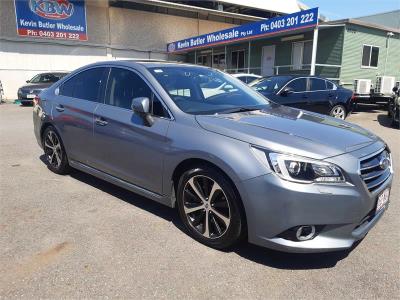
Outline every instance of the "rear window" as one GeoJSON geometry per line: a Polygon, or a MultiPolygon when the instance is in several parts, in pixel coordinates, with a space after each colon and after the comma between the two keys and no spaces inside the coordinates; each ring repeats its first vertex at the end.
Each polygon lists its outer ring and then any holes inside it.
{"type": "Polygon", "coordinates": [[[310,78],[310,91],[315,91],[326,90],[326,81],[322,79],[314,78],[310,78]]]}

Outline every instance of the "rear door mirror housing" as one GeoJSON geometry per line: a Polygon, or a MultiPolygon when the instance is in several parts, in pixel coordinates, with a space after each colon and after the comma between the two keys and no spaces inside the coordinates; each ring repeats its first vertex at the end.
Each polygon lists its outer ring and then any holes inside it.
{"type": "Polygon", "coordinates": [[[133,98],[131,107],[134,113],[138,114],[138,115],[144,119],[145,125],[150,127],[154,124],[154,120],[151,114],[150,109],[150,99],[147,97],[139,97],[134,99],[133,98]]]}

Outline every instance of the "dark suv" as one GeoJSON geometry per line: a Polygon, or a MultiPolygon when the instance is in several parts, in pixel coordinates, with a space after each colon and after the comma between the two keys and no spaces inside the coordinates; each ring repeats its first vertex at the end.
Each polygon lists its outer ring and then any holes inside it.
{"type": "Polygon", "coordinates": [[[284,76],[276,76],[266,77],[252,82],[250,86],[271,100],[280,104],[328,115],[344,120],[352,109],[353,91],[341,87],[329,80],[314,76],[284,76]]]}

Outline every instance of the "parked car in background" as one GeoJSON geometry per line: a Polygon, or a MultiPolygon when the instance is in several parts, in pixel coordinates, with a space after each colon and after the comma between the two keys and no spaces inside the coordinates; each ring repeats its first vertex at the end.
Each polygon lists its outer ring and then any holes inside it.
{"type": "Polygon", "coordinates": [[[35,96],[39,94],[39,93],[53,84],[63,77],[69,73],[56,72],[58,73],[41,73],[36,75],[31,79],[26,81],[27,84],[23,86],[18,89],[18,98],[22,105],[32,104],[35,96]]]}
{"type": "Polygon", "coordinates": [[[80,68],[41,93],[35,100],[33,112],[34,134],[43,150],[49,169],[58,174],[66,174],[71,166],[171,207],[177,206],[180,217],[188,233],[199,242],[218,249],[230,247],[244,238],[255,244],[284,251],[299,252],[316,252],[346,249],[365,236],[382,217],[388,205],[393,173],[390,150],[380,138],[359,126],[314,113],[283,106],[270,101],[243,83],[220,71],[202,66],[152,61],[112,61],[98,63],[80,68]],[[216,86],[224,86],[217,95],[208,91],[216,86]]]}
{"type": "Polygon", "coordinates": [[[247,84],[248,84],[254,81],[255,80],[262,78],[262,76],[254,74],[244,73],[236,73],[231,75],[239,79],[243,82],[247,84]]]}
{"type": "Polygon", "coordinates": [[[400,91],[398,87],[397,86],[393,88],[393,95],[388,102],[388,108],[387,106],[388,111],[388,115],[391,119],[391,125],[394,127],[399,128],[400,124],[399,120],[400,108],[400,91]]]}
{"type": "Polygon", "coordinates": [[[351,111],[353,104],[353,91],[341,87],[329,80],[314,76],[295,76],[284,75],[278,76],[265,77],[252,82],[250,86],[254,89],[273,101],[280,104],[332,116],[344,120],[351,111]]]}

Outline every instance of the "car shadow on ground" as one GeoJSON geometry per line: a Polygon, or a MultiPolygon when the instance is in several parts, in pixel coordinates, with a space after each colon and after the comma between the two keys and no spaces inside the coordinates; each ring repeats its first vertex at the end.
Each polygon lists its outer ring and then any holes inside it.
{"type": "Polygon", "coordinates": [[[377,120],[381,126],[382,126],[393,129],[399,129],[399,126],[396,127],[392,125],[392,121],[390,117],[386,114],[380,114],[377,116],[377,120]]]}
{"type": "MultiPolygon", "coordinates": [[[[270,267],[280,269],[290,269],[294,270],[309,269],[316,269],[331,268],[335,266],[337,262],[347,257],[356,246],[349,250],[326,253],[301,254],[287,253],[276,251],[250,244],[246,241],[243,242],[229,250],[224,250],[220,252],[234,252],[245,259],[270,267]]],[[[176,228],[186,233],[185,229],[179,218],[177,210],[166,206],[129,191],[98,178],[80,171],[72,169],[69,176],[115,197],[138,208],[145,210],[174,224],[176,228]]],[[[44,155],[40,155],[40,160],[47,165],[47,162],[44,155]]]]}
{"type": "Polygon", "coordinates": [[[356,108],[351,112],[351,114],[368,113],[378,113],[383,111],[386,109],[386,105],[384,104],[366,104],[360,103],[362,104],[357,104],[356,108]]]}

